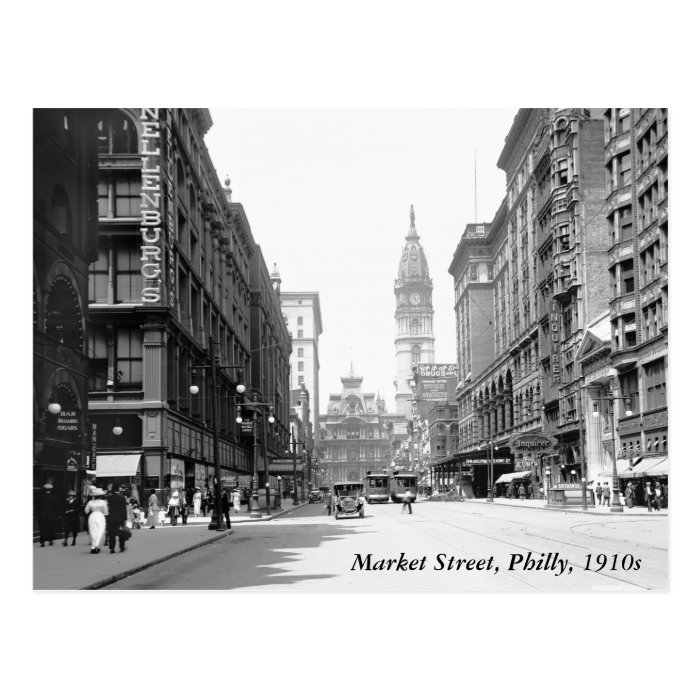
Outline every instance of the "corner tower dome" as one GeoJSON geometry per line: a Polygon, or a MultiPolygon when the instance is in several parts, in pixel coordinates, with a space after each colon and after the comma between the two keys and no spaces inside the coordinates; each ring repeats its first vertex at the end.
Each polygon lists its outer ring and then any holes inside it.
{"type": "Polygon", "coordinates": [[[410,225],[401,257],[398,274],[398,280],[429,278],[428,263],[415,227],[415,217],[413,205],[410,206],[410,225]]]}

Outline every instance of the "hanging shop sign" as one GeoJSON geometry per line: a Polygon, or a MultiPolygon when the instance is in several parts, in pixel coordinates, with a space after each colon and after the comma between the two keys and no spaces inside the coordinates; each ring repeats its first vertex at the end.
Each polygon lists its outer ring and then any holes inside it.
{"type": "Polygon", "coordinates": [[[510,439],[508,444],[512,452],[528,453],[533,454],[547,454],[553,452],[557,442],[554,439],[542,434],[534,434],[515,436],[510,439]]]}
{"type": "Polygon", "coordinates": [[[161,181],[160,148],[158,144],[161,138],[160,125],[157,108],[142,108],[140,117],[141,129],[140,153],[142,162],[141,179],[141,222],[140,226],[141,242],[141,272],[143,280],[141,302],[161,304],[162,300],[163,272],[163,237],[161,207],[161,181]]]}
{"type": "Polygon", "coordinates": [[[242,422],[239,424],[240,430],[241,435],[254,435],[255,428],[255,424],[254,419],[250,418],[243,418],[242,422]]]}
{"type": "Polygon", "coordinates": [[[550,358],[551,380],[551,385],[559,385],[561,378],[560,349],[560,316],[557,302],[553,300],[551,302],[549,315],[550,319],[550,358]]]}
{"type": "Polygon", "coordinates": [[[97,459],[97,423],[92,421],[90,432],[90,455],[89,468],[96,471],[97,459]]]}
{"type": "MultiPolygon", "coordinates": [[[[140,223],[141,245],[141,273],[143,282],[140,300],[145,303],[163,304],[165,300],[165,269],[168,271],[168,305],[174,306],[174,244],[173,187],[170,179],[164,179],[161,164],[161,151],[162,133],[158,108],[142,108],[140,117],[141,127],[140,153],[142,166],[141,171],[141,219],[140,223]],[[167,201],[166,226],[164,231],[161,204],[164,184],[168,191],[167,201]]],[[[172,171],[171,163],[168,161],[168,172],[172,171]]],[[[172,149],[168,149],[168,153],[172,155],[172,149]]]]}

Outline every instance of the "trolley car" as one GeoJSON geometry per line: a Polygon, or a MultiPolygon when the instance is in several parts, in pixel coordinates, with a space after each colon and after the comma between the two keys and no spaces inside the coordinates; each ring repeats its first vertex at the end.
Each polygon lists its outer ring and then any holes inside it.
{"type": "Polygon", "coordinates": [[[393,473],[390,479],[390,497],[393,503],[404,502],[404,497],[407,491],[411,491],[412,496],[409,501],[415,502],[417,495],[417,479],[416,475],[410,472],[402,472],[398,471],[393,473]]]}
{"type": "Polygon", "coordinates": [[[366,492],[365,496],[368,503],[389,503],[389,474],[382,472],[368,472],[366,476],[366,492]]]}

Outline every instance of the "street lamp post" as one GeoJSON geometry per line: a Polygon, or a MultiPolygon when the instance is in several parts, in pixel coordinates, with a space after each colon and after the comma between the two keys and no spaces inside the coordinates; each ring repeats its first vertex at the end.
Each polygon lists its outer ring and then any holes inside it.
{"type": "MultiPolygon", "coordinates": [[[[633,414],[630,406],[629,397],[618,397],[614,396],[614,392],[611,385],[609,393],[607,398],[609,403],[609,409],[611,420],[612,463],[613,500],[610,508],[610,512],[623,512],[623,507],[620,501],[619,494],[619,478],[617,470],[617,458],[615,450],[615,435],[614,400],[623,400],[625,403],[625,412],[627,417],[633,414]]],[[[594,404],[593,416],[598,416],[597,404],[594,404]]]]}
{"type": "Polygon", "coordinates": [[[283,508],[282,507],[282,478],[279,474],[277,477],[277,495],[279,499],[279,509],[283,508]]]}
{"type": "MultiPolygon", "coordinates": [[[[209,357],[209,364],[192,366],[192,371],[200,369],[209,370],[211,385],[211,420],[213,444],[214,478],[215,495],[214,510],[209,526],[210,530],[224,531],[222,512],[221,477],[219,455],[218,406],[218,371],[223,368],[230,369],[243,369],[238,365],[219,365],[214,350],[214,338],[210,334],[208,351],[209,357]]],[[[200,391],[193,378],[193,382],[189,389],[191,394],[195,395],[200,391]]],[[[236,391],[241,394],[245,391],[245,387],[239,382],[236,387],[236,391]]]]}
{"type": "Polygon", "coordinates": [[[296,446],[297,444],[293,424],[291,428],[292,432],[292,450],[293,472],[293,476],[294,496],[293,505],[297,506],[298,504],[297,473],[296,472],[296,446]]]}
{"type": "Polygon", "coordinates": [[[582,493],[582,510],[586,511],[588,509],[587,504],[587,467],[585,451],[584,434],[584,418],[582,410],[582,404],[581,393],[582,389],[579,385],[578,391],[579,432],[580,455],[581,471],[582,493]]]}
{"type": "MultiPolygon", "coordinates": [[[[265,403],[254,401],[248,401],[242,405],[247,409],[251,409],[260,415],[263,420],[262,431],[262,444],[266,498],[266,514],[270,515],[269,504],[270,497],[267,446],[267,430],[264,424],[264,420],[267,410],[267,421],[274,424],[275,420],[272,410],[272,407],[265,403]]],[[[254,454],[253,479],[253,488],[249,503],[249,510],[252,519],[261,517],[258,500],[257,454],[254,454]]],[[[254,444],[257,450],[257,430],[258,422],[256,418],[254,422],[254,444]]],[[[242,417],[239,410],[236,420],[237,423],[242,423],[242,417]]],[[[237,387],[237,391],[241,393],[245,392],[245,387],[237,387]]]]}
{"type": "Polygon", "coordinates": [[[487,487],[487,495],[486,502],[493,502],[493,495],[492,491],[493,485],[493,433],[489,436],[490,442],[490,453],[488,464],[487,487]]]}

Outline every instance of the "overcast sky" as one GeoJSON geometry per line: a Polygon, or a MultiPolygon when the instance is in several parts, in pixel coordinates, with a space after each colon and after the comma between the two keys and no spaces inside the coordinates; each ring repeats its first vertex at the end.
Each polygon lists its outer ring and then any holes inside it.
{"type": "Polygon", "coordinates": [[[355,371],[364,377],[363,390],[382,392],[389,410],[394,411],[395,346],[394,297],[393,287],[409,223],[409,205],[414,204],[417,230],[426,254],[433,283],[435,355],[436,362],[456,362],[453,286],[448,267],[466,223],[475,221],[474,171],[476,151],[477,179],[476,213],[479,221],[490,221],[505,193],[505,174],[495,166],[516,109],[384,109],[265,109],[211,109],[214,125],[205,139],[221,181],[230,175],[233,200],[243,203],[256,240],[261,246],[270,272],[276,261],[282,277],[283,291],[319,291],[323,328],[320,340],[320,410],[324,413],[330,393],[341,391],[340,377],[349,372],[351,357],[355,371]]]}

